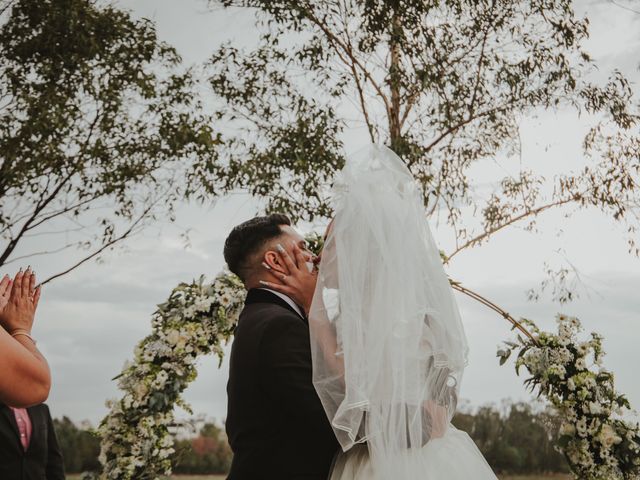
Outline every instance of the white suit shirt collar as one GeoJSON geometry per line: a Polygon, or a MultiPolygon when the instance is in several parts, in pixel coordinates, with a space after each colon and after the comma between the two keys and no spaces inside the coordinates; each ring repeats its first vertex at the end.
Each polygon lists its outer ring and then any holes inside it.
{"type": "Polygon", "coordinates": [[[280,292],[267,288],[260,288],[262,289],[270,292],[274,294],[282,299],[296,311],[303,319],[305,318],[303,313],[300,307],[288,296],[280,292]]]}

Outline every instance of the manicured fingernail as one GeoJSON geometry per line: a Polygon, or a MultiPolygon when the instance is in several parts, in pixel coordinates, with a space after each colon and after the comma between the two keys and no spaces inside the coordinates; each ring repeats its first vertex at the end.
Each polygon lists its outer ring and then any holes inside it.
{"type": "Polygon", "coordinates": [[[260,280],[259,283],[262,285],[268,285],[268,282],[260,280]]]}
{"type": "Polygon", "coordinates": [[[23,272],[23,268],[21,266],[18,273],[22,273],[23,272]]]}
{"type": "Polygon", "coordinates": [[[285,251],[284,247],[279,243],[276,247],[277,249],[280,253],[284,253],[285,251]]]}
{"type": "Polygon", "coordinates": [[[267,262],[262,262],[262,265],[265,269],[270,270],[271,270],[271,267],[267,264],[265,263],[267,262]]]}

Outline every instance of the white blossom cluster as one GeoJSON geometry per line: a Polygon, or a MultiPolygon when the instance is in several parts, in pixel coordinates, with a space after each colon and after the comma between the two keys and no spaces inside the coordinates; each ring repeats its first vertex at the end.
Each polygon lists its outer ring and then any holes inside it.
{"type": "Polygon", "coordinates": [[[582,480],[640,479],[640,425],[624,420],[623,415],[631,410],[626,396],[617,393],[614,387],[614,375],[602,366],[603,349],[601,336],[593,332],[589,341],[579,341],[578,334],[582,328],[578,318],[561,315],[557,315],[558,333],[540,331],[533,322],[526,320],[522,321],[531,328],[535,341],[518,336],[518,342],[505,342],[506,346],[497,350],[503,364],[512,353],[518,351],[515,367],[517,374],[523,365],[531,375],[524,383],[548,399],[562,419],[556,448],[565,456],[575,477],[582,480]]]}
{"type": "Polygon", "coordinates": [[[159,305],[152,319],[152,333],[136,345],[134,361],[126,363],[117,379],[119,388],[125,393],[121,399],[106,402],[110,411],[97,430],[102,439],[100,461],[103,466],[102,478],[111,480],[150,479],[171,474],[171,456],[174,452],[170,427],[175,425],[173,409],[177,404],[190,411],[189,407],[181,398],[182,391],[196,378],[195,360],[200,356],[215,352],[222,362],[223,353],[222,346],[231,336],[244,302],[246,292],[240,280],[231,273],[221,273],[212,284],[204,284],[204,276],[190,284],[181,284],[175,288],[166,302],[159,305]]]}

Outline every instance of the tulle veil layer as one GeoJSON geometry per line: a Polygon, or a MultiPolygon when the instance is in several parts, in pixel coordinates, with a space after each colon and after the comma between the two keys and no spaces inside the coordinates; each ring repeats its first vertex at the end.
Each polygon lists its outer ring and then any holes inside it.
{"type": "Polygon", "coordinates": [[[427,222],[419,187],[401,159],[387,147],[371,145],[348,158],[345,167],[337,174],[333,189],[335,216],[324,246],[317,284],[309,318],[313,363],[313,382],[344,452],[356,444],[366,442],[372,464],[380,478],[406,478],[402,473],[412,471],[410,451],[424,446],[433,439],[441,437],[455,411],[463,369],[467,363],[468,347],[460,315],[427,222]]]}

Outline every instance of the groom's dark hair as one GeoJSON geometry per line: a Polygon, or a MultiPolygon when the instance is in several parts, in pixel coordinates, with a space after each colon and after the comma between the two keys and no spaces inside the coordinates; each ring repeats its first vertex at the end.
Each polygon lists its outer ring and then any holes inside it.
{"type": "Polygon", "coordinates": [[[291,221],[286,215],[280,214],[272,214],[265,216],[255,217],[235,227],[230,233],[225,241],[224,250],[224,257],[230,271],[234,273],[245,283],[248,276],[256,266],[251,264],[252,256],[258,252],[268,241],[273,239],[282,235],[281,225],[291,225],[291,221]]]}

